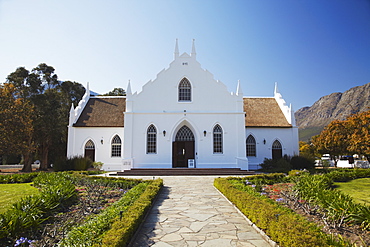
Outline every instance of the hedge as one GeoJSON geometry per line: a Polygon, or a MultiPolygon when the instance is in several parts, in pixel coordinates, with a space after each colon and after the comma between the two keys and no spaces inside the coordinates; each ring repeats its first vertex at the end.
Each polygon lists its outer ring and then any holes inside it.
{"type": "Polygon", "coordinates": [[[274,202],[262,196],[252,188],[245,186],[246,191],[242,191],[231,184],[227,178],[217,178],[214,182],[215,187],[225,195],[230,201],[236,205],[243,214],[253,222],[256,226],[265,231],[270,238],[281,246],[303,246],[307,247],[312,246],[327,246],[327,238],[315,224],[308,221],[303,217],[295,213],[289,209],[281,206],[274,202]]]}
{"type": "Polygon", "coordinates": [[[156,180],[143,182],[137,185],[126,193],[120,200],[116,202],[101,213],[87,220],[84,224],[77,227],[68,233],[66,237],[59,246],[126,246],[134,234],[152,203],[163,183],[161,179],[156,180]]]}
{"type": "Polygon", "coordinates": [[[123,213],[122,217],[117,217],[115,218],[111,228],[105,235],[103,239],[102,246],[116,247],[127,246],[131,240],[134,234],[139,227],[145,216],[152,204],[156,196],[159,192],[163,185],[163,179],[158,179],[153,181],[150,185],[148,185],[144,193],[134,203],[127,211],[123,213]]]}

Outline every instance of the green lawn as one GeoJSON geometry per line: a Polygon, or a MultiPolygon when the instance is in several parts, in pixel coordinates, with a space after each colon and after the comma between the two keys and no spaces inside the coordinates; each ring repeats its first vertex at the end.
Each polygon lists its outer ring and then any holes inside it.
{"type": "Polygon", "coordinates": [[[0,184],[0,213],[2,213],[9,209],[13,203],[14,203],[21,198],[30,195],[38,194],[39,193],[38,189],[30,185],[33,183],[20,183],[18,184],[0,184]]]}
{"type": "Polygon", "coordinates": [[[337,189],[341,190],[344,193],[349,195],[353,198],[355,202],[360,203],[364,203],[370,206],[370,178],[363,178],[359,179],[355,179],[348,182],[337,182],[333,184],[337,186],[337,189]]]}

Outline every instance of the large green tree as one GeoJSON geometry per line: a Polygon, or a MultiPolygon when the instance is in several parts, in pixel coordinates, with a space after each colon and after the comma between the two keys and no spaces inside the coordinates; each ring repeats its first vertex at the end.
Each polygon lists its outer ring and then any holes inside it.
{"type": "Polygon", "coordinates": [[[32,123],[32,115],[34,114],[33,107],[29,100],[22,97],[16,89],[14,85],[7,83],[0,85],[0,155],[22,154],[24,161],[23,171],[27,172],[32,170],[31,166],[32,160],[32,154],[35,149],[33,138],[34,129],[32,123]]]}
{"type": "Polygon", "coordinates": [[[53,67],[43,63],[35,68],[30,72],[23,67],[17,68],[15,72],[11,73],[7,78],[7,83],[12,84],[23,98],[28,99],[33,106],[34,112],[32,119],[32,123],[34,131],[33,136],[33,140],[36,145],[36,156],[40,161],[40,170],[46,170],[51,162],[54,162],[57,157],[65,156],[68,120],[69,112],[72,103],[77,104],[83,95],[85,90],[81,84],[69,81],[61,82],[58,78],[53,67]]]}

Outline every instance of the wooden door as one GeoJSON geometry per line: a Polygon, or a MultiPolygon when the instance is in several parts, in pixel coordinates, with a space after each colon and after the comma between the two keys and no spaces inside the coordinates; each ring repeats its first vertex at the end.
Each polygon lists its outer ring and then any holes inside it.
{"type": "Polygon", "coordinates": [[[176,141],[174,142],[173,143],[173,168],[187,168],[188,166],[188,160],[190,159],[194,159],[194,141],[176,141]]]}

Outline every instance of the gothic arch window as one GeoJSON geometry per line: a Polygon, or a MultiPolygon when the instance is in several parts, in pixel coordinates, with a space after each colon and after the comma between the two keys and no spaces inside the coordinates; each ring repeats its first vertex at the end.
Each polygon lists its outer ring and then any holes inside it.
{"type": "Polygon", "coordinates": [[[272,145],[272,158],[274,159],[278,159],[282,158],[282,147],[281,143],[277,140],[275,140],[272,145]]]}
{"type": "Polygon", "coordinates": [[[188,79],[187,78],[183,78],[180,82],[178,88],[178,101],[181,102],[190,102],[191,100],[191,85],[188,79]]]}
{"type": "Polygon", "coordinates": [[[157,144],[156,142],[157,138],[157,132],[156,128],[153,124],[149,126],[147,130],[147,154],[156,154],[156,150],[157,144]]]}
{"type": "Polygon", "coordinates": [[[213,153],[219,153],[217,154],[223,153],[223,135],[221,126],[217,124],[213,129],[213,153]]]}
{"type": "Polygon", "coordinates": [[[95,147],[94,143],[91,139],[87,141],[85,145],[84,156],[86,158],[88,158],[91,159],[94,163],[95,159],[95,147]]]}
{"type": "Polygon", "coordinates": [[[246,140],[246,152],[247,156],[254,156],[255,158],[256,154],[256,143],[255,138],[251,135],[249,135],[246,140]]]}
{"type": "Polygon", "coordinates": [[[175,141],[194,141],[195,139],[193,133],[190,128],[185,125],[181,127],[177,133],[175,139],[175,141]]]}
{"type": "Polygon", "coordinates": [[[122,145],[121,138],[117,135],[116,134],[112,140],[111,145],[111,156],[114,157],[121,157],[121,149],[122,145]]]}

